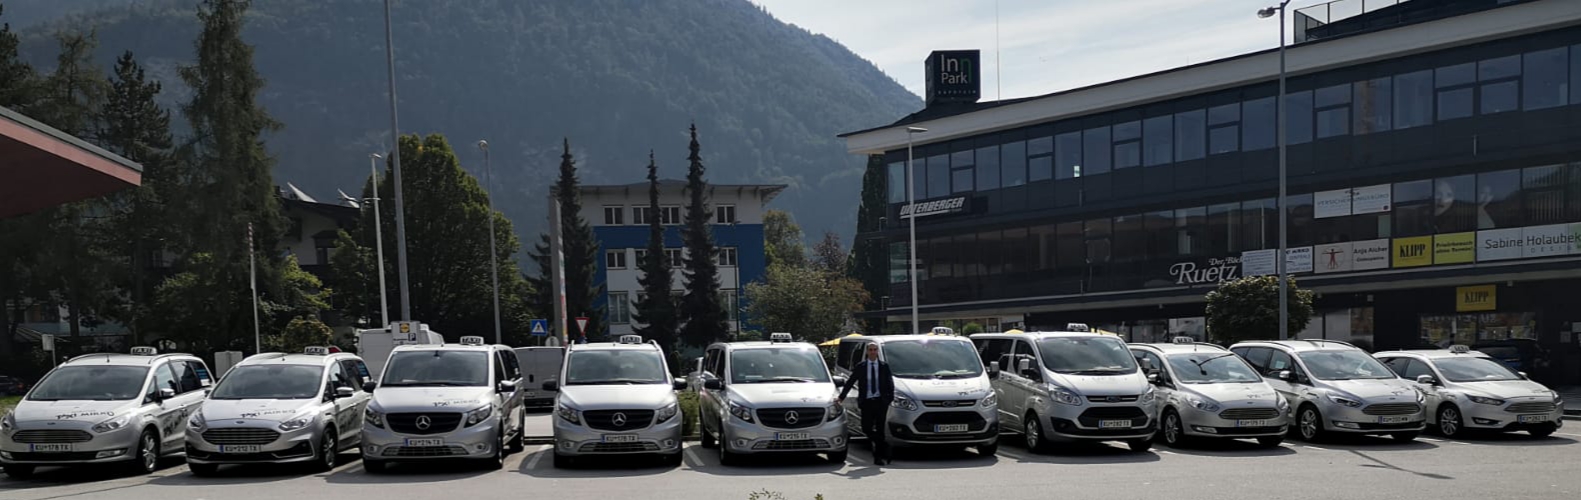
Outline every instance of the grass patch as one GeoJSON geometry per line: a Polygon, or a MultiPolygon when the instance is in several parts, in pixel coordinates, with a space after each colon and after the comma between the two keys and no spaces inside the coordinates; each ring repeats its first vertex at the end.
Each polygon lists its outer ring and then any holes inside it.
{"type": "Polygon", "coordinates": [[[9,396],[7,397],[0,397],[0,415],[4,415],[12,410],[20,400],[22,396],[9,396]]]}

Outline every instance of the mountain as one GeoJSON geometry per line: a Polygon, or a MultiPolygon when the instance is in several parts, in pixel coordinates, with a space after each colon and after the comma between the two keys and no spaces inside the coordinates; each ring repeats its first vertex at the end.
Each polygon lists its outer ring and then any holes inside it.
{"type": "MultiPolygon", "coordinates": [[[[649,149],[656,151],[662,176],[679,178],[684,173],[688,125],[696,121],[711,183],[783,183],[791,186],[773,205],[793,212],[809,235],[828,229],[851,235],[865,159],[847,154],[836,134],[886,123],[921,108],[922,102],[868,62],[828,38],[782,22],[746,0],[649,1],[645,0],[396,0],[393,13],[401,133],[445,133],[470,171],[482,176],[482,155],[473,144],[481,138],[489,141],[495,178],[495,202],[530,242],[546,223],[546,194],[558,162],[562,137],[569,137],[585,183],[622,184],[642,181],[649,149]]],[[[269,138],[277,185],[289,181],[326,201],[339,188],[355,194],[368,174],[368,153],[385,151],[390,143],[383,0],[269,0],[254,2],[243,37],[256,47],[255,62],[267,82],[260,101],[285,128],[269,138]]],[[[175,74],[177,66],[191,63],[198,24],[193,0],[2,0],[5,18],[27,19],[22,48],[27,59],[46,72],[58,51],[52,34],[62,29],[94,29],[100,42],[96,56],[107,67],[123,50],[131,50],[165,86],[164,102],[175,110],[190,97],[175,74]]]]}

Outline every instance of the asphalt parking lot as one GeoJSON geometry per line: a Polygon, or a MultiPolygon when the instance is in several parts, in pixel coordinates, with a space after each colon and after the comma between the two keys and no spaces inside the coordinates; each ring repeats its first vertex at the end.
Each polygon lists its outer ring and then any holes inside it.
{"type": "Polygon", "coordinates": [[[1158,447],[1147,453],[1131,453],[1118,443],[1068,447],[1057,454],[1033,455],[1009,439],[994,457],[982,457],[971,451],[925,450],[900,455],[893,465],[874,467],[869,453],[859,444],[846,464],[828,464],[817,457],[775,456],[740,467],[720,467],[716,452],[689,443],[681,467],[664,467],[656,459],[620,459],[568,471],[552,468],[548,445],[534,445],[510,458],[503,471],[483,471],[463,463],[399,467],[384,475],[367,475],[352,453],[345,464],[326,474],[308,474],[291,467],[226,468],[218,478],[194,478],[178,460],[153,475],[129,477],[94,469],[42,469],[33,481],[0,480],[0,498],[8,500],[85,499],[146,500],[198,499],[219,500],[346,498],[428,499],[465,494],[476,497],[503,498],[547,494],[563,499],[666,498],[746,500],[753,491],[779,492],[787,499],[907,498],[920,500],[970,498],[1204,498],[1223,499],[1318,498],[1549,499],[1581,496],[1581,425],[1571,425],[1546,440],[1513,433],[1453,441],[1430,437],[1406,444],[1380,438],[1357,438],[1313,445],[1291,441],[1276,449],[1261,449],[1248,441],[1225,442],[1184,449],[1158,447]]]}

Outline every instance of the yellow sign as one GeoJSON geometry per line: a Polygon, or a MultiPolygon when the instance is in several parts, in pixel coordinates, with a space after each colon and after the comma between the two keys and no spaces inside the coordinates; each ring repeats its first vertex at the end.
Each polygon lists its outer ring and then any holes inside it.
{"type": "Polygon", "coordinates": [[[1442,234],[1433,237],[1433,264],[1455,264],[1470,263],[1475,260],[1476,251],[1475,232],[1463,232],[1465,233],[1442,234]]]}
{"type": "Polygon", "coordinates": [[[1492,311],[1496,309],[1496,299],[1497,285],[1479,285],[1477,286],[1465,286],[1456,288],[1456,312],[1492,311]]]}
{"type": "Polygon", "coordinates": [[[1433,256],[1431,247],[1433,246],[1433,237],[1429,236],[1421,236],[1423,237],[1397,238],[1393,240],[1393,267],[1399,268],[1404,267],[1411,267],[1426,266],[1433,263],[1433,256]]]}

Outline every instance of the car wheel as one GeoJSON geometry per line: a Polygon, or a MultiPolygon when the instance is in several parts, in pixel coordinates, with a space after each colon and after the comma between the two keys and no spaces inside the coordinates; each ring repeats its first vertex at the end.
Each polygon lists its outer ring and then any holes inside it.
{"type": "Polygon", "coordinates": [[[150,429],[144,431],[140,437],[133,458],[127,465],[127,470],[134,474],[149,474],[157,470],[160,456],[159,441],[157,434],[154,430],[150,429]]]}
{"type": "Polygon", "coordinates": [[[1040,420],[1035,414],[1028,414],[1025,421],[1023,433],[1027,449],[1032,452],[1043,453],[1047,451],[1048,446],[1043,431],[1040,420]]]}
{"type": "Polygon", "coordinates": [[[714,436],[710,432],[700,419],[698,425],[700,432],[700,445],[704,448],[712,448],[719,445],[714,436]]]}
{"type": "Polygon", "coordinates": [[[1442,436],[1452,438],[1461,435],[1463,428],[1463,423],[1461,415],[1457,407],[1453,405],[1445,405],[1439,409],[1437,416],[1437,430],[1442,436]]]}
{"type": "Polygon", "coordinates": [[[1284,440],[1284,436],[1279,436],[1265,436],[1257,438],[1257,441],[1261,447],[1268,448],[1276,448],[1280,446],[1284,440]]]}
{"type": "Polygon", "coordinates": [[[187,463],[190,471],[194,476],[203,477],[212,477],[217,475],[219,467],[219,465],[215,464],[187,463]]]}
{"type": "Polygon", "coordinates": [[[338,458],[338,441],[336,436],[338,431],[332,427],[328,427],[323,432],[324,436],[321,439],[319,446],[319,455],[313,463],[312,468],[315,472],[327,472],[333,470],[337,464],[338,458]]]}
{"type": "Polygon", "coordinates": [[[506,454],[506,442],[504,436],[503,425],[497,435],[492,456],[484,460],[483,464],[485,469],[490,470],[499,470],[503,468],[506,454]]]}
{"type": "Polygon", "coordinates": [[[1314,442],[1322,440],[1325,433],[1323,421],[1321,416],[1315,406],[1307,405],[1302,407],[1298,414],[1296,430],[1300,438],[1305,441],[1314,442]]]}
{"type": "Polygon", "coordinates": [[[1153,446],[1153,439],[1134,439],[1134,440],[1125,441],[1129,449],[1134,452],[1146,452],[1153,446]]]}
{"type": "Polygon", "coordinates": [[[387,470],[388,464],[382,460],[363,458],[363,466],[366,473],[371,474],[382,474],[387,470]]]}
{"type": "Polygon", "coordinates": [[[520,453],[525,451],[525,410],[518,418],[518,427],[516,435],[509,443],[509,453],[520,453]]]}
{"type": "Polygon", "coordinates": [[[839,464],[845,464],[847,461],[849,449],[845,450],[827,452],[827,458],[830,463],[839,464]]]}
{"type": "Polygon", "coordinates": [[[976,446],[978,454],[983,457],[992,457],[997,455],[997,451],[999,447],[997,439],[993,442],[976,446]]]}
{"type": "Polygon", "coordinates": [[[1173,448],[1183,447],[1186,443],[1188,439],[1184,431],[1182,422],[1177,412],[1172,409],[1166,409],[1162,424],[1163,424],[1160,434],[1162,434],[1164,443],[1173,448]]]}
{"type": "Polygon", "coordinates": [[[1392,433],[1391,437],[1400,442],[1411,442],[1415,440],[1421,432],[1417,431],[1411,431],[1409,432],[1402,432],[1392,433]]]}
{"type": "Polygon", "coordinates": [[[31,465],[6,465],[3,470],[7,476],[13,479],[24,480],[32,478],[35,471],[35,467],[31,465]]]}
{"type": "MultiPolygon", "coordinates": [[[[1544,438],[1548,437],[1554,433],[1559,429],[1559,425],[1550,423],[1550,424],[1541,427],[1533,428],[1528,431],[1530,435],[1540,438],[1544,438]]],[[[9,468],[7,470],[9,473],[9,468]]]]}
{"type": "Polygon", "coordinates": [[[719,445],[718,446],[720,453],[720,464],[723,466],[734,466],[739,465],[741,459],[740,455],[729,450],[730,444],[729,437],[727,431],[721,433],[719,445]]]}
{"type": "Polygon", "coordinates": [[[557,452],[553,454],[552,464],[555,469],[568,469],[574,467],[575,463],[574,457],[563,455],[557,452]]]}

